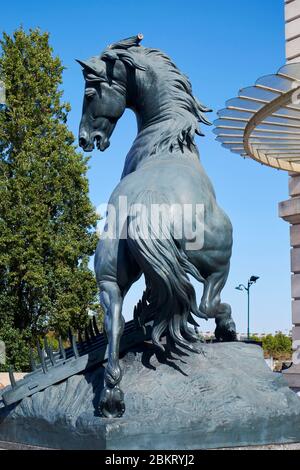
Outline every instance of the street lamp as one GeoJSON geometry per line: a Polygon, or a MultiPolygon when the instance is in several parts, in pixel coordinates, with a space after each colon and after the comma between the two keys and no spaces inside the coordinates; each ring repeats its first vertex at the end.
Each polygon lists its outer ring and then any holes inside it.
{"type": "Polygon", "coordinates": [[[248,318],[247,323],[247,338],[249,341],[250,337],[250,287],[254,284],[256,283],[259,278],[260,277],[256,276],[252,275],[248,281],[247,287],[243,284],[238,284],[240,285],[234,288],[240,291],[244,291],[244,289],[247,293],[248,302],[247,317],[248,318]]]}

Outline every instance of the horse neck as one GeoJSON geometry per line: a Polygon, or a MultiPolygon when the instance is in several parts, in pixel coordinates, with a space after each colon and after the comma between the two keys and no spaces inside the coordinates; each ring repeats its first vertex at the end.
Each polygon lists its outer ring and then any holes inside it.
{"type": "MultiPolygon", "coordinates": [[[[138,132],[136,139],[135,139],[131,148],[127,154],[122,175],[122,178],[135,171],[151,161],[156,160],[179,158],[185,157],[189,157],[191,161],[197,161],[200,165],[199,154],[196,146],[189,150],[185,145],[182,150],[178,147],[175,147],[171,153],[167,146],[162,146],[158,151],[154,151],[155,146],[159,146],[162,135],[162,129],[168,127],[176,130],[180,129],[180,125],[177,121],[176,113],[171,108],[170,113],[164,113],[171,117],[162,118],[159,108],[157,114],[145,113],[134,110],[137,118],[138,132]],[[145,120],[145,115],[149,115],[149,119],[145,120]]],[[[152,103],[150,107],[154,107],[152,103]]]]}

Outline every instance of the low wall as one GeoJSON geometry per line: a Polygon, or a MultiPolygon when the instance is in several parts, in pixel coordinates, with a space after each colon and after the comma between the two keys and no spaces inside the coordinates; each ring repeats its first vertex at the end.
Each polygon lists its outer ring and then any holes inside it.
{"type": "MultiPolygon", "coordinates": [[[[9,374],[7,373],[0,373],[0,389],[5,387],[8,385],[10,385],[9,374]]],[[[27,374],[25,373],[14,373],[14,378],[15,376],[16,381],[21,379],[27,374]]]]}

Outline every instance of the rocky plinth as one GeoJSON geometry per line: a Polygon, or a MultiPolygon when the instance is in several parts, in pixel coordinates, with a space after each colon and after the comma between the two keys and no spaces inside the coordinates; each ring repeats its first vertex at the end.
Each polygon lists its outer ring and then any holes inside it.
{"type": "Polygon", "coordinates": [[[239,343],[202,344],[203,354],[199,355],[176,350],[166,357],[149,345],[130,351],[120,361],[125,374],[121,385],[125,393],[126,411],[122,418],[109,420],[98,417],[96,407],[103,384],[103,367],[83,375],[76,375],[63,382],[38,393],[14,406],[4,408],[0,400],[0,442],[6,441],[59,449],[194,449],[296,442],[300,442],[300,398],[290,390],[281,374],[272,373],[265,363],[261,349],[255,345],[239,343]]]}

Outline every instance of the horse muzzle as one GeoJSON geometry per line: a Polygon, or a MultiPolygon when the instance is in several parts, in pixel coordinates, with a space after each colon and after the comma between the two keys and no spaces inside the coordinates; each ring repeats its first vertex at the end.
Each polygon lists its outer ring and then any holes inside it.
{"type": "Polygon", "coordinates": [[[79,146],[86,152],[91,152],[94,148],[94,139],[91,139],[89,135],[86,131],[82,130],[81,129],[79,136],[79,146]]]}
{"type": "Polygon", "coordinates": [[[97,149],[103,152],[104,151],[109,147],[110,143],[110,142],[108,138],[109,137],[105,137],[99,134],[98,134],[94,137],[94,141],[96,142],[97,149]]]}
{"type": "Polygon", "coordinates": [[[104,151],[109,147],[110,143],[109,139],[101,134],[99,133],[95,134],[91,137],[89,137],[87,133],[84,131],[80,133],[79,138],[79,144],[82,149],[86,152],[90,152],[94,150],[95,146],[95,141],[96,143],[97,150],[104,151]]]}

